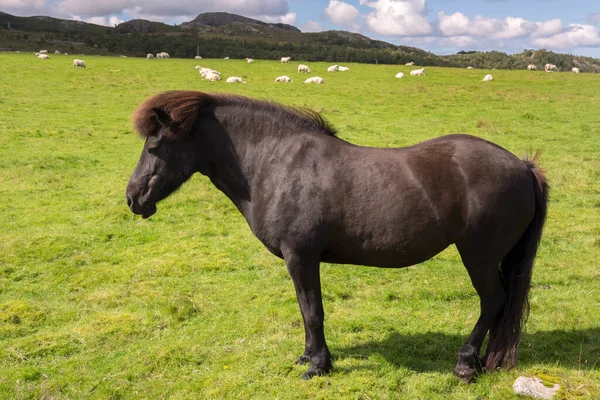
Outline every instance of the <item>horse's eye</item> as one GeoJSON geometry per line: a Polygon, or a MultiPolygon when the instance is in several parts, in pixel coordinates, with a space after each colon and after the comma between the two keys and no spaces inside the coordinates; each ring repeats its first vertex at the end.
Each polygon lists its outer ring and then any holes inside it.
{"type": "Polygon", "coordinates": [[[158,145],[154,145],[156,146],[148,147],[148,149],[147,149],[149,153],[155,155],[157,154],[159,150],[159,146],[158,145]]]}

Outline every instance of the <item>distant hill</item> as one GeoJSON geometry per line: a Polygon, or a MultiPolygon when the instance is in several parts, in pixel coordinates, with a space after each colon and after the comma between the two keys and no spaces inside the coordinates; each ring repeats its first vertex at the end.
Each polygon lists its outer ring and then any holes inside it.
{"type": "Polygon", "coordinates": [[[212,12],[210,13],[204,13],[199,15],[193,20],[189,22],[185,22],[180,25],[183,29],[189,28],[195,25],[203,25],[215,27],[219,27],[236,23],[253,25],[266,26],[277,29],[285,30],[289,30],[297,32],[302,32],[297,28],[288,24],[276,23],[268,23],[234,14],[222,12],[212,12]]]}
{"type": "Polygon", "coordinates": [[[36,51],[43,48],[52,51],[92,54],[142,56],[167,50],[172,57],[193,58],[197,51],[205,58],[233,58],[278,59],[284,56],[292,56],[294,60],[314,61],[401,64],[411,62],[424,66],[472,67],[486,69],[525,69],[530,62],[542,67],[547,62],[555,64],[563,71],[577,65],[583,72],[600,72],[600,60],[592,58],[553,53],[543,50],[529,50],[514,56],[499,52],[469,52],[448,56],[441,56],[410,46],[399,46],[369,38],[361,34],[344,31],[332,31],[304,33],[294,26],[278,23],[268,23],[234,14],[220,12],[200,14],[191,21],[176,25],[138,19],[127,21],[115,27],[108,27],[72,20],[65,20],[44,16],[20,17],[0,12],[0,51],[36,51]]]}

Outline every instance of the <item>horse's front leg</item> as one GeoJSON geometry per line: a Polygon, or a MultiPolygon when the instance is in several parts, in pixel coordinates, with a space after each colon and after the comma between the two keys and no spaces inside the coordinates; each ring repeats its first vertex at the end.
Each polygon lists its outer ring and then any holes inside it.
{"type": "Polygon", "coordinates": [[[309,379],[314,376],[323,375],[332,370],[331,356],[325,340],[323,323],[324,319],[320,280],[320,263],[317,256],[311,256],[292,251],[283,253],[289,274],[293,281],[305,328],[305,349],[303,355],[298,359],[298,363],[310,362],[311,366],[303,375],[303,379],[309,379]]]}

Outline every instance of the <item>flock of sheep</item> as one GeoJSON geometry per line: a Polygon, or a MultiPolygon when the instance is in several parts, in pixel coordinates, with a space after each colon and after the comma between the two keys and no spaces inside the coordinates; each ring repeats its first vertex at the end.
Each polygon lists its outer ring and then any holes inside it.
{"type": "MultiPolygon", "coordinates": [[[[545,72],[558,72],[558,70],[557,66],[553,64],[547,63],[544,67],[545,72]]],[[[533,64],[529,64],[527,68],[527,70],[537,70],[537,66],[533,64]]],[[[580,73],[580,69],[574,66],[571,70],[572,73],[580,73]]]]}
{"type": "MultiPolygon", "coordinates": [[[[198,65],[194,68],[199,71],[199,74],[207,80],[215,82],[221,80],[221,73],[216,70],[198,65]]],[[[318,76],[317,76],[306,79],[304,83],[310,83],[321,84],[325,83],[324,79],[318,76]]],[[[311,74],[311,70],[307,65],[299,64],[297,69],[297,73],[311,74]]],[[[333,65],[327,69],[328,72],[343,71],[349,71],[348,67],[333,65]]],[[[226,79],[226,83],[246,83],[241,77],[231,76],[226,79]]],[[[275,78],[275,82],[289,83],[294,81],[286,75],[275,78]]],[[[292,57],[281,57],[281,64],[288,64],[292,57]]],[[[247,63],[252,63],[255,61],[250,58],[246,58],[247,63]]],[[[196,56],[196,59],[203,59],[199,56],[196,56]]],[[[228,60],[228,57],[224,58],[228,60]]]]}
{"type": "MultiPolygon", "coordinates": [[[[197,65],[195,69],[199,71],[200,75],[206,79],[213,82],[221,80],[221,73],[215,70],[197,65]]],[[[350,71],[348,67],[341,66],[336,64],[327,68],[327,72],[345,72],[350,71]]],[[[156,58],[171,58],[167,52],[159,52],[155,57],[152,53],[148,53],[146,57],[149,60],[156,58]]],[[[324,79],[318,76],[305,79],[304,83],[312,83],[321,84],[325,83],[324,79]]],[[[311,74],[311,70],[307,65],[299,64],[297,68],[297,73],[311,74]]],[[[231,76],[226,79],[226,83],[246,83],[241,77],[231,76]]],[[[410,71],[410,76],[425,76],[425,67],[410,71]]],[[[35,53],[36,57],[40,59],[49,59],[48,50],[41,50],[35,53]]],[[[72,65],[73,68],[79,67],[86,68],[85,61],[78,59],[74,59],[72,65]]],[[[293,82],[290,77],[284,75],[276,78],[274,82],[279,82],[286,83],[293,82]]],[[[548,63],[544,67],[545,72],[558,72],[556,65],[548,63]]],[[[491,81],[495,78],[490,74],[486,74],[481,81],[491,81]]],[[[281,64],[288,64],[292,57],[281,57],[281,64]]],[[[533,64],[529,64],[526,69],[532,71],[537,70],[537,66],[533,64]]],[[[394,77],[400,79],[405,78],[404,72],[398,72],[394,77]]],[[[571,70],[572,73],[579,73],[580,69],[574,66],[571,70]]],[[[404,64],[407,66],[414,66],[415,62],[411,62],[404,64]]],[[[247,63],[253,63],[254,59],[246,58],[247,63]]],[[[203,59],[198,54],[194,59],[203,59]]],[[[61,53],[57,50],[55,54],[60,55],[61,53]]],[[[467,69],[474,69],[468,65],[467,69]]],[[[223,59],[228,60],[229,56],[223,59]]],[[[63,54],[68,56],[68,53],[63,54]]]]}

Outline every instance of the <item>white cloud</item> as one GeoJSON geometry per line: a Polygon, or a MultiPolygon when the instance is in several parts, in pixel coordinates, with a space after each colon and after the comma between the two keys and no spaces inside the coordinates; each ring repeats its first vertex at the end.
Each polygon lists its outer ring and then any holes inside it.
{"type": "Polygon", "coordinates": [[[592,25],[574,24],[569,24],[565,32],[560,33],[547,37],[534,39],[532,43],[536,46],[541,48],[556,49],[571,49],[577,47],[596,47],[600,46],[600,33],[597,28],[592,25]]]}
{"type": "Polygon", "coordinates": [[[309,20],[300,28],[302,32],[316,32],[323,31],[323,27],[321,23],[311,20],[309,20]]]}
{"type": "Polygon", "coordinates": [[[108,25],[111,26],[115,26],[121,23],[125,22],[125,21],[115,16],[111,16],[108,20],[108,25]]]}
{"type": "Polygon", "coordinates": [[[545,22],[537,23],[538,27],[536,31],[532,35],[533,38],[538,37],[551,36],[562,32],[563,28],[562,23],[560,19],[553,19],[545,22]]]}
{"type": "Polygon", "coordinates": [[[257,18],[263,21],[270,23],[282,23],[286,24],[293,25],[296,23],[296,13],[288,13],[282,16],[258,16],[257,18]]]}
{"type": "MultiPolygon", "coordinates": [[[[447,16],[444,12],[438,12],[438,27],[440,32],[445,36],[469,35],[496,39],[514,39],[528,36],[535,32],[542,27],[547,30],[554,30],[554,20],[549,24],[531,22],[521,18],[508,17],[502,20],[501,19],[487,18],[479,15],[472,19],[459,12],[447,16]]],[[[561,20],[558,20],[559,25],[561,20]]]]}
{"type": "Polygon", "coordinates": [[[374,1],[360,0],[360,4],[375,9],[366,16],[366,23],[370,30],[381,35],[406,36],[423,36],[428,35],[433,32],[433,27],[426,17],[426,13],[425,0],[378,0],[374,1]]]}
{"type": "Polygon", "coordinates": [[[107,26],[114,26],[124,22],[126,22],[116,16],[107,17],[99,16],[82,19],[81,16],[73,15],[70,17],[74,20],[81,21],[98,25],[107,26]]]}
{"type": "Polygon", "coordinates": [[[440,46],[460,49],[470,48],[469,49],[477,48],[478,42],[470,36],[452,36],[450,37],[443,38],[438,41],[440,46]]]}
{"type": "Polygon", "coordinates": [[[83,18],[94,18],[98,16],[105,16],[118,15],[127,10],[139,9],[138,14],[160,16],[164,20],[183,15],[196,15],[206,12],[227,12],[251,16],[284,16],[290,12],[287,0],[178,0],[174,1],[154,0],[93,0],[88,1],[82,0],[0,0],[0,7],[3,11],[20,15],[35,15],[42,12],[46,15],[67,18],[71,15],[77,15],[83,18]]]}
{"type": "Polygon", "coordinates": [[[329,17],[332,22],[342,27],[351,29],[355,31],[360,31],[360,25],[356,22],[360,15],[360,14],[357,8],[345,2],[337,0],[330,0],[328,6],[325,10],[325,14],[329,17]]]}

